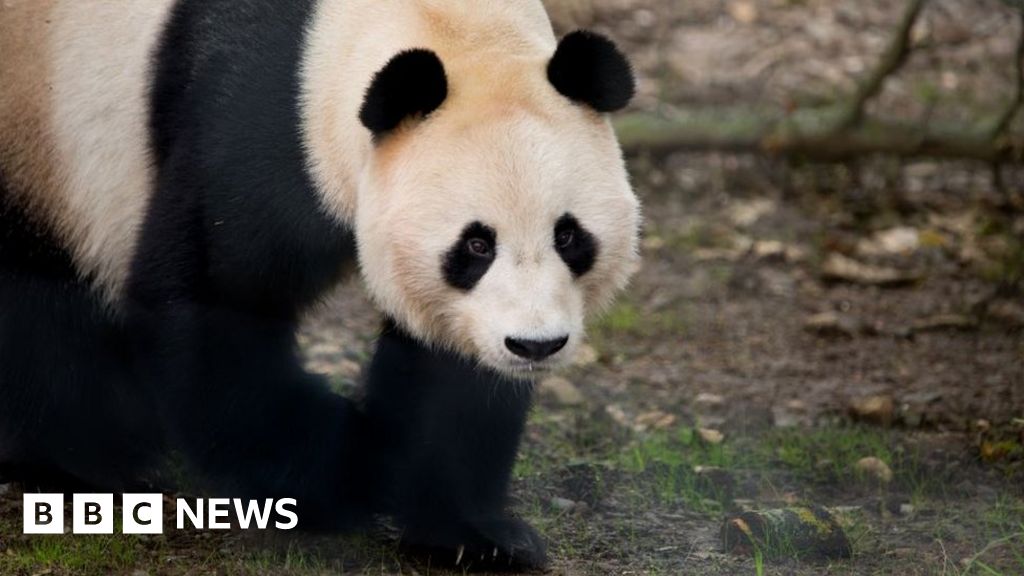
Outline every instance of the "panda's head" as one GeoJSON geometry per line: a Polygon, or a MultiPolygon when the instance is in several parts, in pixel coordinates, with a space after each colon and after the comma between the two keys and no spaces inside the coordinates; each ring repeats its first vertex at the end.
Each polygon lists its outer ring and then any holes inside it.
{"type": "Polygon", "coordinates": [[[629,184],[619,145],[605,113],[623,108],[634,93],[634,81],[628,62],[608,39],[580,31],[566,37],[544,60],[518,59],[443,62],[437,53],[423,49],[399,53],[376,75],[366,95],[359,118],[374,135],[374,149],[358,189],[357,232],[362,270],[372,295],[387,314],[424,342],[453,349],[503,373],[527,377],[565,364],[582,340],[586,315],[604,307],[627,282],[637,265],[638,203],[629,184]]]}

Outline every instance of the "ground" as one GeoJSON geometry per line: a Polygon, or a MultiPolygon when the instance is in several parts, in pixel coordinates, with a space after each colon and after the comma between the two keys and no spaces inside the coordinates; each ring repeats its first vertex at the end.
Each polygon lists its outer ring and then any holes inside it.
{"type": "MultiPolygon", "coordinates": [[[[630,168],[645,211],[642,269],[618,304],[591,324],[589,345],[571,371],[541,383],[514,479],[515,510],[542,531],[551,543],[552,575],[650,574],[1024,574],[1024,208],[1024,171],[1006,167],[1000,190],[989,166],[966,163],[900,162],[879,158],[846,165],[808,165],[799,162],[709,153],[630,157],[630,168]],[[852,544],[852,558],[815,559],[811,551],[767,543],[756,555],[725,552],[718,532],[737,512],[818,505],[832,512],[852,544]]],[[[558,8],[560,29],[590,24],[618,38],[634,58],[642,80],[638,108],[701,104],[788,106],[842,94],[884,45],[886,27],[899,14],[899,3],[807,1],[565,0],[558,8]]],[[[449,574],[399,554],[390,530],[347,537],[246,532],[169,533],[166,537],[22,537],[18,486],[7,486],[0,497],[0,574],[419,574],[449,574]]],[[[926,50],[911,60],[909,73],[890,83],[876,110],[915,115],[924,92],[935,100],[937,113],[956,120],[966,108],[992,110],[1010,94],[1005,81],[1013,46],[1013,21],[998,0],[969,3],[934,1],[917,36],[926,50]]],[[[340,288],[307,320],[300,337],[311,370],[326,374],[341,393],[353,393],[380,320],[355,281],[340,288]]]]}

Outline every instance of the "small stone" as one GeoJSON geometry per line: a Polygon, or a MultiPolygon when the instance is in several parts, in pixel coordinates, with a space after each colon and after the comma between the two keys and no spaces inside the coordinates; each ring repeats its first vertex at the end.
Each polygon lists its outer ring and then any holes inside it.
{"type": "Polygon", "coordinates": [[[600,357],[598,353],[591,345],[584,344],[578,348],[578,349],[573,360],[573,364],[580,367],[587,366],[596,363],[600,357]]]}
{"type": "Polygon", "coordinates": [[[857,461],[854,468],[861,473],[867,475],[884,484],[890,483],[893,478],[893,473],[890,467],[882,460],[876,457],[865,457],[857,461]]]}
{"type": "Polygon", "coordinates": [[[694,400],[694,404],[697,406],[706,407],[710,408],[723,406],[725,403],[725,398],[720,395],[705,392],[701,392],[694,400]]]}
{"type": "Polygon", "coordinates": [[[720,445],[724,440],[724,434],[717,430],[709,428],[698,428],[697,433],[701,440],[710,445],[720,445]]]}
{"type": "Polygon", "coordinates": [[[895,414],[895,403],[892,397],[888,395],[876,395],[867,397],[855,399],[850,402],[850,412],[855,419],[884,426],[889,426],[893,423],[895,414]]]}
{"type": "Polygon", "coordinates": [[[906,272],[888,267],[874,266],[862,263],[838,253],[833,253],[826,259],[821,269],[822,278],[828,282],[844,282],[856,284],[889,287],[903,286],[917,282],[922,277],[920,273],[906,272]]]}
{"type": "Polygon", "coordinates": [[[553,497],[550,502],[553,509],[561,511],[570,511],[576,507],[576,502],[572,500],[560,497],[553,497]]]}
{"type": "Polygon", "coordinates": [[[566,406],[576,406],[582,404],[584,401],[583,395],[573,383],[562,377],[555,376],[542,380],[540,387],[541,391],[550,395],[559,405],[566,406]]]}
{"type": "Polygon", "coordinates": [[[362,370],[362,368],[360,364],[352,360],[344,359],[339,362],[337,369],[338,375],[350,380],[357,380],[362,370]]]}
{"type": "MultiPolygon", "coordinates": [[[[729,217],[736,226],[743,227],[747,227],[752,225],[765,216],[773,212],[778,208],[774,201],[766,199],[755,199],[748,201],[737,201],[731,204],[729,211],[729,217]]],[[[754,8],[751,3],[746,2],[750,8],[754,8]]]]}
{"type": "Polygon", "coordinates": [[[904,503],[899,505],[899,514],[903,516],[907,516],[913,514],[916,508],[911,504],[907,503],[904,503]]]}
{"type": "Polygon", "coordinates": [[[968,331],[977,328],[977,322],[971,317],[959,314],[943,314],[915,321],[913,325],[913,330],[918,333],[942,331],[968,331]]]}
{"type": "Polygon", "coordinates": [[[131,573],[131,576],[149,576],[149,573],[144,570],[138,569],[131,573]]]}
{"type": "Polygon", "coordinates": [[[606,414],[615,422],[621,426],[629,428],[632,428],[632,424],[628,416],[625,412],[622,407],[616,404],[610,404],[605,407],[606,414]]]}
{"type": "Polygon", "coordinates": [[[855,321],[850,318],[831,311],[827,311],[808,317],[804,323],[804,329],[809,332],[820,336],[834,338],[838,337],[851,338],[857,334],[858,328],[855,321]]]}
{"type": "Polygon", "coordinates": [[[748,0],[738,0],[729,3],[727,9],[731,17],[740,24],[749,25],[755,22],[758,18],[758,11],[756,5],[748,0]]]}
{"type": "Polygon", "coordinates": [[[876,233],[869,239],[863,240],[858,243],[857,250],[859,254],[870,257],[909,255],[918,250],[921,244],[919,232],[915,229],[910,227],[898,227],[876,233]]]}
{"type": "Polygon", "coordinates": [[[752,248],[752,252],[755,257],[760,260],[781,261],[786,259],[786,247],[782,242],[773,240],[764,240],[755,242],[752,248]]]}
{"type": "Polygon", "coordinates": [[[641,432],[650,429],[665,429],[671,427],[676,421],[676,416],[656,409],[655,411],[647,412],[638,416],[634,425],[634,429],[641,432]]]}

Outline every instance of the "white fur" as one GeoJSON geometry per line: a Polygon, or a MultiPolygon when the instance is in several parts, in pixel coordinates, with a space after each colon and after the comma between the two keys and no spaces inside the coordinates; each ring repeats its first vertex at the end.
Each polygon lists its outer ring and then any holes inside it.
{"type": "Polygon", "coordinates": [[[307,145],[325,209],[341,221],[355,221],[363,276],[377,304],[423,341],[457,350],[499,370],[519,376],[565,363],[581,340],[586,313],[603,308],[636,270],[639,206],[629,184],[618,144],[607,119],[565,99],[546,80],[546,66],[557,45],[540,0],[323,0],[316,18],[304,63],[307,145]],[[442,108],[424,121],[411,121],[375,147],[358,121],[358,108],[374,73],[399,51],[425,47],[438,53],[448,74],[449,96],[442,108]],[[467,224],[478,220],[497,231],[497,258],[487,273],[468,295],[445,284],[441,261],[467,224]],[[594,269],[577,280],[554,249],[554,223],[569,211],[597,238],[601,248],[594,269]],[[505,348],[505,338],[548,339],[569,335],[569,344],[549,361],[528,364],[505,348]]]}
{"type": "Polygon", "coordinates": [[[149,0],[129,3],[68,1],[59,3],[53,16],[54,73],[52,86],[53,124],[60,163],[66,172],[65,195],[68,210],[65,220],[77,266],[84,274],[93,278],[112,302],[118,298],[126,280],[131,259],[152,187],[152,163],[149,152],[148,115],[148,93],[152,55],[172,1],[168,0],[149,0]]]}
{"type": "MultiPolygon", "coordinates": [[[[557,45],[540,0],[320,0],[305,42],[302,74],[303,132],[310,170],[327,214],[356,228],[363,276],[377,304],[423,341],[454,349],[496,368],[516,374],[528,367],[504,347],[505,337],[543,339],[570,335],[569,345],[540,369],[564,362],[581,340],[585,315],[606,305],[637,267],[638,204],[629,185],[619,147],[607,119],[560,96],[546,79],[546,66],[557,45]],[[394,55],[408,48],[429,48],[441,57],[449,79],[449,98],[427,121],[410,121],[375,147],[357,114],[372,76],[394,55]],[[440,261],[467,224],[477,219],[498,231],[497,261],[468,295],[445,284],[440,261]],[[555,221],[570,211],[601,243],[596,266],[577,280],[553,250],[555,221]]],[[[148,146],[147,87],[151,79],[151,57],[172,0],[121,3],[54,0],[53,8],[17,12],[50,19],[41,69],[50,70],[46,125],[48,141],[36,147],[52,150],[53,191],[29,190],[55,211],[48,219],[72,248],[77,266],[114,302],[120,296],[152,187],[153,169],[148,146]]]]}

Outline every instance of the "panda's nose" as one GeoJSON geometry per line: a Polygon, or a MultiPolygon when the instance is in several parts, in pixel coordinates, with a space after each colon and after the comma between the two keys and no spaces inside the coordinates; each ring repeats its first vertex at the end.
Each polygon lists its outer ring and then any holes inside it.
{"type": "Polygon", "coordinates": [[[506,347],[513,353],[518,356],[529,360],[538,361],[548,358],[559,351],[567,344],[569,337],[565,336],[560,338],[548,340],[538,340],[520,339],[508,337],[505,340],[506,347]]]}

